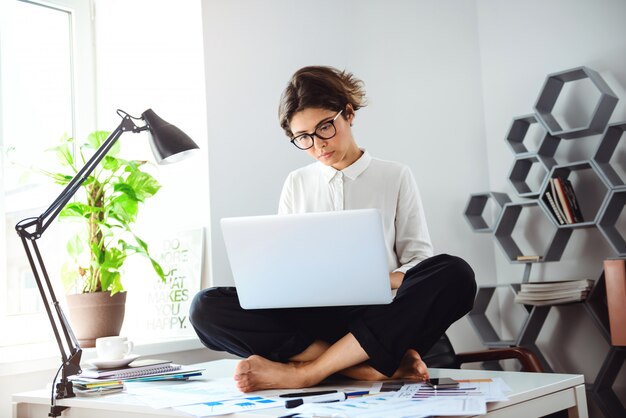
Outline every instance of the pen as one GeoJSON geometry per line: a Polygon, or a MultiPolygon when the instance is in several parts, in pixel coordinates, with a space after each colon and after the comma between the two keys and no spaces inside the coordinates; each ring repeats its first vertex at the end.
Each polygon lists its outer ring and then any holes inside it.
{"type": "Polygon", "coordinates": [[[293,399],[286,400],[285,404],[285,408],[294,408],[301,405],[305,403],[322,403],[337,402],[346,400],[346,394],[343,392],[337,392],[333,393],[315,396],[309,396],[301,398],[293,399]]]}
{"type": "Polygon", "coordinates": [[[337,393],[337,390],[324,390],[322,391],[316,391],[300,392],[288,393],[279,395],[279,397],[288,398],[298,398],[310,396],[327,395],[325,394],[337,393]]]}
{"type": "Polygon", "coordinates": [[[370,392],[366,390],[364,391],[347,392],[346,395],[348,397],[354,397],[368,395],[370,392]]]}

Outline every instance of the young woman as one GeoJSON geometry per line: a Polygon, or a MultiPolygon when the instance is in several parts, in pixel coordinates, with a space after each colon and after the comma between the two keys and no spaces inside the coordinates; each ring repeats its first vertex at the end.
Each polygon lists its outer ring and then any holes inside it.
{"type": "MultiPolygon", "coordinates": [[[[235,288],[212,288],[201,291],[193,301],[189,318],[200,339],[207,347],[245,357],[237,366],[234,378],[243,392],[274,388],[297,388],[311,386],[336,373],[362,380],[403,379],[428,379],[428,370],[418,353],[426,353],[451,324],[466,314],[472,307],[476,289],[473,271],[461,258],[443,254],[434,256],[419,193],[410,169],[402,164],[376,159],[357,145],[351,129],[358,109],[365,105],[365,94],[362,82],[349,73],[329,67],[305,67],[295,73],[283,93],[279,108],[280,124],[294,146],[310,155],[315,162],[289,174],[280,197],[279,212],[284,214],[369,208],[377,208],[382,214],[388,258],[390,287],[397,290],[393,303],[386,305],[285,309],[244,310],[240,307],[235,288]]],[[[311,256],[322,262],[324,249],[313,249],[311,256]]],[[[298,272],[294,270],[294,280],[298,280],[298,272]]]]}

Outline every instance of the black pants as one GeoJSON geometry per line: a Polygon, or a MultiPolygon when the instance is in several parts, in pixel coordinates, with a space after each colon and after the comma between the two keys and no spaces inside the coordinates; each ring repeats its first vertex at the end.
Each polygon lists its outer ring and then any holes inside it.
{"type": "Polygon", "coordinates": [[[422,354],[426,353],[445,332],[450,325],[463,316],[472,308],[476,290],[474,274],[470,266],[458,257],[442,254],[426,259],[408,271],[392,303],[385,305],[245,310],[240,307],[236,290],[233,286],[204,289],[195,296],[190,311],[190,321],[204,345],[214,350],[225,351],[243,357],[257,354],[274,361],[284,362],[303,351],[316,340],[322,340],[331,344],[351,332],[369,356],[369,364],[386,376],[391,376],[397,369],[406,351],[411,348],[422,354]]]}

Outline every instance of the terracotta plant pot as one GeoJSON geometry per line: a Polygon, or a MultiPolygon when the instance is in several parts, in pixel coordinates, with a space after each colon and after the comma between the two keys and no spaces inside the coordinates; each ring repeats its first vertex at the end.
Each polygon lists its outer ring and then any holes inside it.
{"type": "Polygon", "coordinates": [[[126,292],[119,292],[112,296],[109,291],[101,292],[67,295],[67,299],[69,310],[70,323],[81,347],[94,347],[96,338],[107,336],[115,336],[119,335],[124,319],[126,298],[126,292]]]}

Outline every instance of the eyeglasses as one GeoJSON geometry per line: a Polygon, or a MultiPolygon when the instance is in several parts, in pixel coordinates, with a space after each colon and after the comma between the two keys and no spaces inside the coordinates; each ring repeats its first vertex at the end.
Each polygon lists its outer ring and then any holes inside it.
{"type": "Polygon", "coordinates": [[[312,134],[305,133],[291,139],[291,143],[298,148],[302,150],[306,150],[314,146],[314,136],[322,140],[327,140],[333,138],[336,134],[336,128],[334,123],[344,110],[342,108],[333,119],[326,121],[320,122],[312,134]]]}

